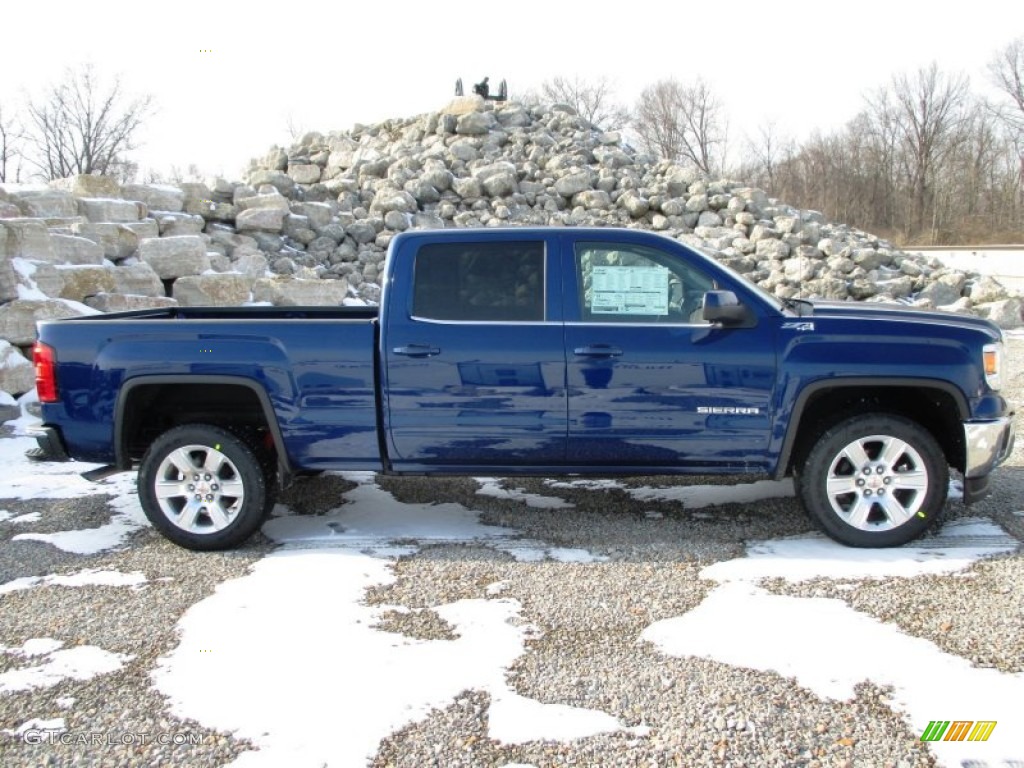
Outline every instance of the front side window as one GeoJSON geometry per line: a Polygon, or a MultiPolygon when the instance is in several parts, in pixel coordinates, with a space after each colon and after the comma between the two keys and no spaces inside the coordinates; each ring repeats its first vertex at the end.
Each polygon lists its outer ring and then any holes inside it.
{"type": "Polygon", "coordinates": [[[713,289],[713,281],[705,275],[666,253],[645,246],[581,242],[576,245],[576,266],[581,304],[579,317],[590,322],[683,323],[704,322],[701,315],[704,292],[713,289]]]}
{"type": "Polygon", "coordinates": [[[412,315],[417,318],[450,321],[504,321],[535,322],[544,320],[544,268],[545,252],[543,242],[502,242],[498,243],[443,243],[424,245],[416,255],[412,315]]]}

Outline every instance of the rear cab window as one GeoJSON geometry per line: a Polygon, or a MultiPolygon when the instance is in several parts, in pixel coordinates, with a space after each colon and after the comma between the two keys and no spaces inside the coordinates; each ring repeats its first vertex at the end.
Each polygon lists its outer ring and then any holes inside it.
{"type": "Polygon", "coordinates": [[[543,241],[504,242],[464,242],[427,244],[420,248],[415,258],[411,314],[414,319],[453,322],[541,322],[545,320],[545,246],[543,241]]]}

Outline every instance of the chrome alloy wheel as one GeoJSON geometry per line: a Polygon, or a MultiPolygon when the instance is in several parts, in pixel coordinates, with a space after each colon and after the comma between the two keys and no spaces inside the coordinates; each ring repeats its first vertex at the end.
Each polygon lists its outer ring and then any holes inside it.
{"type": "Polygon", "coordinates": [[[216,448],[205,445],[185,445],[171,452],[161,461],[155,474],[154,493],[161,512],[173,525],[187,532],[205,534],[221,531],[231,524],[244,502],[245,490],[239,471],[233,462],[216,448]]]}
{"type": "Polygon", "coordinates": [[[845,446],[831,462],[826,479],[827,498],[834,512],[850,526],[863,531],[885,531],[898,528],[916,515],[924,503],[929,485],[927,466],[918,451],[906,442],[896,437],[887,435],[870,435],[856,439],[845,446]]]}

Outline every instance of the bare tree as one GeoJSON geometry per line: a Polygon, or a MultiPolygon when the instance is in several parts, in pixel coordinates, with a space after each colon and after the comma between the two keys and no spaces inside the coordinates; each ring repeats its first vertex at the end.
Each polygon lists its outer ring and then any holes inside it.
{"type": "Polygon", "coordinates": [[[912,76],[904,74],[894,76],[890,87],[881,90],[869,99],[868,112],[874,122],[892,126],[898,143],[900,164],[911,193],[912,213],[908,223],[913,231],[922,232],[933,209],[934,182],[937,169],[965,138],[970,97],[968,79],[963,75],[948,76],[939,71],[936,64],[932,63],[912,76]]]}
{"type": "Polygon", "coordinates": [[[1008,131],[1017,154],[1017,194],[1020,204],[1024,205],[1024,37],[1016,39],[999,51],[989,64],[989,73],[991,81],[1009,97],[1010,103],[1006,108],[1001,105],[995,112],[1008,131]]]}
{"type": "Polygon", "coordinates": [[[785,159],[794,155],[794,142],[790,137],[780,135],[776,123],[770,120],[759,126],[755,137],[746,139],[746,154],[748,159],[744,164],[744,175],[750,177],[752,181],[763,187],[770,196],[779,196],[780,192],[779,166],[785,159]]]}
{"type": "Polygon", "coordinates": [[[76,174],[124,174],[130,170],[130,165],[123,155],[135,148],[134,135],[152,108],[151,96],[129,98],[124,94],[118,78],[107,88],[100,81],[90,64],[76,71],[67,70],[64,81],[53,86],[37,100],[30,100],[28,104],[28,133],[34,150],[31,159],[41,175],[50,180],[76,174]]]}
{"type": "Polygon", "coordinates": [[[705,82],[698,78],[693,84],[684,84],[674,79],[659,81],[643,90],[635,107],[633,127],[646,150],[656,152],[666,159],[690,162],[705,174],[711,174],[720,163],[726,139],[726,125],[722,106],[705,82]]]}
{"type": "Polygon", "coordinates": [[[585,119],[597,128],[604,130],[619,129],[629,122],[629,112],[625,107],[614,100],[615,91],[613,86],[606,76],[595,80],[585,80],[576,75],[571,79],[559,76],[543,82],[539,93],[543,100],[569,104],[585,119]]]}
{"type": "Polygon", "coordinates": [[[21,173],[21,147],[24,137],[23,131],[20,125],[13,116],[5,116],[3,105],[0,105],[0,183],[9,182],[19,182],[21,173]],[[16,157],[19,161],[16,168],[11,167],[16,157]]]}

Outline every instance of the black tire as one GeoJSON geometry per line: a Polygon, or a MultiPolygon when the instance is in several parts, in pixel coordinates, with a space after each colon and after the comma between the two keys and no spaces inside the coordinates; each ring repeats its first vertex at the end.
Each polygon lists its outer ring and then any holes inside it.
{"type": "Polygon", "coordinates": [[[141,463],[138,478],[138,490],[143,510],[154,527],[170,540],[187,549],[202,551],[227,549],[243,543],[256,531],[264,518],[267,496],[267,481],[260,461],[243,439],[222,428],[203,424],[191,424],[173,428],[156,439],[147,451],[141,463]]]}
{"type": "Polygon", "coordinates": [[[894,414],[865,414],[845,419],[823,433],[811,449],[804,464],[795,473],[796,489],[805,509],[825,534],[847,546],[873,548],[900,546],[918,538],[940,522],[948,491],[949,469],[942,451],[932,434],[915,422],[894,414]]]}

